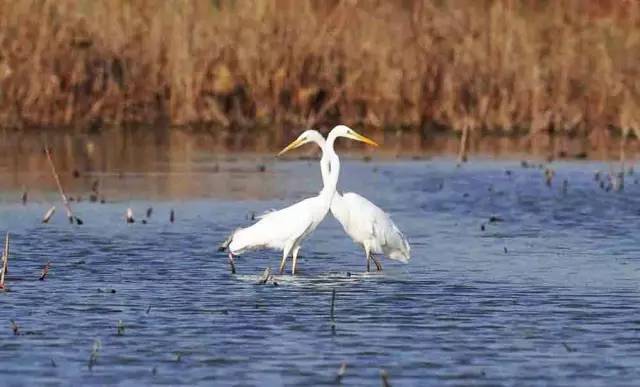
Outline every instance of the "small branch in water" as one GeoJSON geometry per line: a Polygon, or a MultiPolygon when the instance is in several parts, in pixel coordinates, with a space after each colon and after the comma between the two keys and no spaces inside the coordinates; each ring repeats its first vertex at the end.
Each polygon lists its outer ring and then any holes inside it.
{"type": "Polygon", "coordinates": [[[346,372],[347,367],[347,363],[343,361],[338,371],[336,378],[336,383],[340,384],[344,375],[346,372]]]}
{"type": "Polygon", "coordinates": [[[175,213],[173,209],[171,209],[170,214],[170,223],[174,223],[175,219],[175,213]]]}
{"type": "Polygon", "coordinates": [[[382,382],[382,386],[385,387],[391,387],[391,385],[388,378],[388,374],[385,369],[381,370],[380,374],[382,382]]]}
{"type": "Polygon", "coordinates": [[[89,371],[92,371],[93,366],[97,363],[98,353],[101,347],[101,343],[99,339],[96,339],[94,342],[91,354],[88,363],[88,367],[89,371]]]}
{"type": "Polygon", "coordinates": [[[46,213],[43,218],[42,221],[42,223],[48,223],[50,219],[53,215],[55,213],[56,207],[54,206],[52,206],[46,213]]]}
{"type": "Polygon", "coordinates": [[[28,193],[26,189],[23,192],[21,199],[23,206],[27,204],[28,197],[28,193]]]}
{"type": "Polygon", "coordinates": [[[10,320],[13,333],[16,336],[20,335],[19,327],[17,323],[14,320],[10,320]]]}
{"type": "Polygon", "coordinates": [[[117,336],[120,336],[124,335],[125,329],[125,327],[122,321],[123,320],[118,320],[117,325],[117,336]]]}
{"type": "Polygon", "coordinates": [[[151,217],[153,210],[153,208],[151,207],[149,207],[146,212],[146,217],[149,218],[151,217]]]}
{"type": "Polygon", "coordinates": [[[272,276],[271,275],[271,268],[269,267],[267,267],[264,271],[260,279],[258,280],[258,284],[266,284],[272,276]]]}
{"type": "Polygon", "coordinates": [[[552,185],[553,179],[555,175],[555,171],[553,169],[549,168],[545,168],[544,173],[545,180],[545,184],[549,187],[553,186],[552,185]]]}
{"type": "Polygon", "coordinates": [[[126,212],[126,216],[125,218],[127,223],[134,223],[135,221],[135,220],[133,216],[133,212],[131,208],[129,207],[126,212]]]}
{"type": "Polygon", "coordinates": [[[334,289],[332,290],[331,305],[330,313],[331,325],[332,332],[335,336],[336,331],[335,312],[335,306],[336,290],[334,289]]]}
{"type": "Polygon", "coordinates": [[[58,175],[53,162],[49,148],[45,146],[45,151],[49,165],[50,165],[52,172],[54,178],[64,205],[66,209],[68,219],[71,224],[76,220],[77,224],[83,224],[83,222],[75,217],[72,211],[68,200],[65,194],[63,189],[58,175]]]}
{"type": "Polygon", "coordinates": [[[0,289],[5,289],[5,277],[8,270],[9,248],[9,233],[7,232],[5,240],[5,244],[2,256],[2,263],[1,261],[2,266],[0,269],[1,273],[0,274],[0,289]]]}
{"type": "Polygon", "coordinates": [[[43,281],[47,276],[49,271],[50,266],[50,262],[49,260],[43,268],[40,275],[39,280],[43,281]]]}

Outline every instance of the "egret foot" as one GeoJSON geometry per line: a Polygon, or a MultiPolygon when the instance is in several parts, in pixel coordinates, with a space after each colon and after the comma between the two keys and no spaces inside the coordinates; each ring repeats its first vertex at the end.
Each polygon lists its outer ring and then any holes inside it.
{"type": "Polygon", "coordinates": [[[230,252],[228,255],[228,258],[231,269],[231,273],[234,274],[236,274],[236,270],[234,261],[233,256],[234,255],[230,252]]]}

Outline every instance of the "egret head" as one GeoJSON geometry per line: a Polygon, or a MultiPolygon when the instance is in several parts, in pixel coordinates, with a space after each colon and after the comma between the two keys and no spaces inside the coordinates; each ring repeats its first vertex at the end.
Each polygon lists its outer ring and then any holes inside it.
{"type": "Polygon", "coordinates": [[[278,153],[278,157],[288,151],[299,147],[310,142],[313,142],[317,144],[321,147],[323,147],[325,142],[324,138],[318,131],[309,129],[303,132],[299,137],[278,153]]]}
{"type": "Polygon", "coordinates": [[[331,130],[330,135],[333,135],[335,137],[345,137],[354,140],[362,142],[374,146],[379,146],[376,142],[356,132],[350,128],[344,125],[338,125],[331,130]]]}

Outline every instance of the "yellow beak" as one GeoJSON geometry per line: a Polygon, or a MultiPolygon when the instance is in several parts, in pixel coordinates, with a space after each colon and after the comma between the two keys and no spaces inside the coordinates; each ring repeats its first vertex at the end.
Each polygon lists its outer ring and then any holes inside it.
{"type": "Polygon", "coordinates": [[[348,137],[354,140],[363,142],[370,145],[375,146],[377,147],[378,145],[376,142],[368,138],[353,131],[354,134],[352,135],[348,135],[348,137]]]}
{"type": "Polygon", "coordinates": [[[302,139],[298,138],[288,145],[282,150],[279,152],[277,156],[279,156],[293,149],[297,148],[306,143],[307,142],[302,139]]]}

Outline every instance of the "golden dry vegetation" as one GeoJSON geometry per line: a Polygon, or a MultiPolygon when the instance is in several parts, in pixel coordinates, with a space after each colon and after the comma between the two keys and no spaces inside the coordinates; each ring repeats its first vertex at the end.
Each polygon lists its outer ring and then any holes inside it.
{"type": "Polygon", "coordinates": [[[301,125],[329,125],[337,122],[409,130],[461,132],[464,138],[490,133],[528,135],[546,131],[603,140],[612,134],[640,131],[640,2],[620,0],[477,1],[361,0],[244,0],[240,1],[210,0],[0,0],[0,127],[80,128],[125,125],[204,125],[212,127],[257,127],[275,131],[299,129],[301,125]]]}

